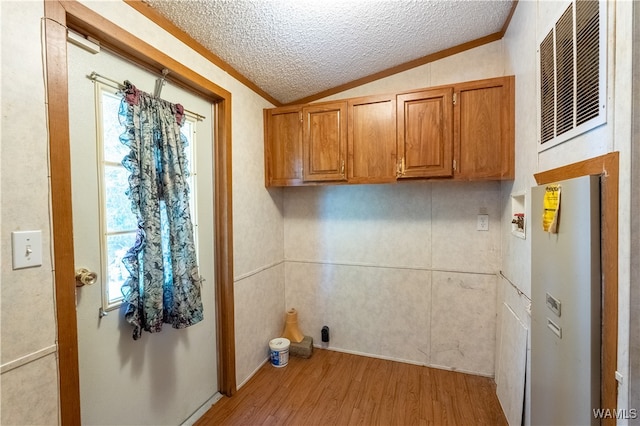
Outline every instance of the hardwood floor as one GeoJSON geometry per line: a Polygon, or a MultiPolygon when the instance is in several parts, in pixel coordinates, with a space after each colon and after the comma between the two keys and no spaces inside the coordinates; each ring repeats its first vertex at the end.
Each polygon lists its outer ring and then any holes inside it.
{"type": "Polygon", "coordinates": [[[466,425],[507,425],[496,395],[494,381],[489,378],[326,350],[315,349],[312,358],[306,359],[291,357],[287,366],[278,369],[267,362],[233,397],[223,397],[197,422],[195,426],[216,425],[466,425]]]}

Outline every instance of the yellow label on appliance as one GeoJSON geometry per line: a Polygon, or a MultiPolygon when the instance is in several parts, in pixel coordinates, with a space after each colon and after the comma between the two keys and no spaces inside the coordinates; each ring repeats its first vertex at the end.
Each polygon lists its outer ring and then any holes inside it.
{"type": "Polygon", "coordinates": [[[551,233],[558,233],[558,217],[560,206],[561,185],[557,184],[551,184],[546,187],[543,204],[544,211],[543,216],[543,231],[551,233]]]}

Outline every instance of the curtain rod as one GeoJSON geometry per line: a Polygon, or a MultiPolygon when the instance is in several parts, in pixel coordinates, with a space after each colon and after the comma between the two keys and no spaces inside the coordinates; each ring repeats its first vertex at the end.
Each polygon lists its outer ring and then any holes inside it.
{"type": "MultiPolygon", "coordinates": [[[[94,71],[92,71],[90,75],[87,75],[87,78],[95,82],[99,79],[106,80],[104,81],[100,81],[101,83],[122,91],[125,87],[125,85],[115,80],[102,75],[94,71]]],[[[189,114],[194,118],[199,121],[203,121],[206,117],[202,115],[192,111],[184,109],[185,113],[189,114]]]]}

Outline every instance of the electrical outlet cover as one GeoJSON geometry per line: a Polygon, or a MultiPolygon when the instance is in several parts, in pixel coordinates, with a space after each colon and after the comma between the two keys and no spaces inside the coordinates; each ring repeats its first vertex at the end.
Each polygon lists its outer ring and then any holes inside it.
{"type": "Polygon", "coordinates": [[[480,231],[488,231],[489,229],[489,215],[487,214],[478,214],[477,217],[477,230],[480,231]]]}

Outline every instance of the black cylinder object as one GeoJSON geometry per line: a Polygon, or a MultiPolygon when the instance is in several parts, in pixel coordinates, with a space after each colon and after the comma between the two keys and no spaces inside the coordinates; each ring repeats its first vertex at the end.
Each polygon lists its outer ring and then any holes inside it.
{"type": "Polygon", "coordinates": [[[322,342],[329,342],[329,327],[324,325],[321,331],[322,338],[322,342]]]}

